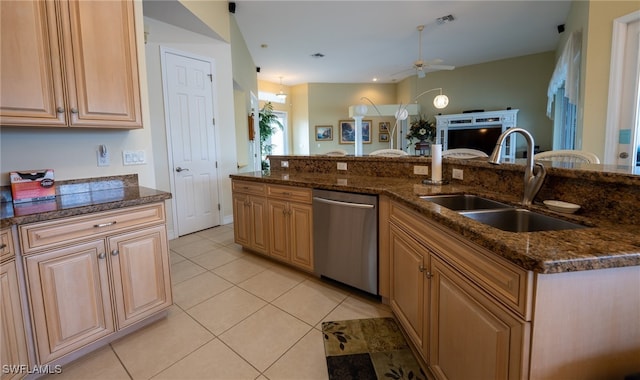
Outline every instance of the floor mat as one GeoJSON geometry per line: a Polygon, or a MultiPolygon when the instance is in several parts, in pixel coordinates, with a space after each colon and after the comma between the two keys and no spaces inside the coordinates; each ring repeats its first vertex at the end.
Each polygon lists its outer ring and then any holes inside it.
{"type": "Polygon", "coordinates": [[[322,328],[329,379],[334,380],[397,379],[427,380],[427,377],[415,358],[394,318],[374,318],[340,321],[322,322],[322,328]]]}

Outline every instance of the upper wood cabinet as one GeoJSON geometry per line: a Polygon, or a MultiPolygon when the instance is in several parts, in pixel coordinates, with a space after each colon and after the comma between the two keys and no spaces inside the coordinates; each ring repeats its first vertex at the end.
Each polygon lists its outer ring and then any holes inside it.
{"type": "Polygon", "coordinates": [[[1,41],[0,124],[16,126],[117,128],[142,128],[138,64],[134,19],[133,2],[129,0],[111,1],[92,1],[63,0],[59,1],[0,1],[1,27],[1,41]]]}

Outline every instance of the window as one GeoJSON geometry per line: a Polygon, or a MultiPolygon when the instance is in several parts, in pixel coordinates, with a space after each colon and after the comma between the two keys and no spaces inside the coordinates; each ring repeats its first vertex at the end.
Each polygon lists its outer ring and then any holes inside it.
{"type": "Polygon", "coordinates": [[[578,149],[581,147],[576,147],[576,118],[579,93],[580,64],[581,56],[581,32],[573,32],[569,37],[557,62],[548,87],[547,116],[554,120],[554,134],[553,149],[578,149]]]}
{"type": "Polygon", "coordinates": [[[553,150],[561,149],[570,150],[575,150],[576,132],[576,122],[577,106],[571,103],[565,95],[564,85],[556,91],[554,102],[555,106],[554,115],[554,125],[553,150]]]}

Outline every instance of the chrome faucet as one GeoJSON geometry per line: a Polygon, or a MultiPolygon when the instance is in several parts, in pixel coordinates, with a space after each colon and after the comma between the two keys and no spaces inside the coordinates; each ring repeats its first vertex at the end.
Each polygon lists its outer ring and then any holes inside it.
{"type": "Polygon", "coordinates": [[[502,150],[502,146],[504,141],[510,134],[518,132],[524,136],[527,144],[527,163],[524,174],[524,191],[522,203],[523,206],[529,206],[540,189],[544,180],[546,174],[546,170],[542,164],[535,162],[533,157],[534,153],[534,141],[533,137],[529,132],[521,128],[516,127],[505,130],[499,137],[496,143],[494,150],[489,158],[488,162],[496,165],[500,164],[500,158],[502,150]]]}

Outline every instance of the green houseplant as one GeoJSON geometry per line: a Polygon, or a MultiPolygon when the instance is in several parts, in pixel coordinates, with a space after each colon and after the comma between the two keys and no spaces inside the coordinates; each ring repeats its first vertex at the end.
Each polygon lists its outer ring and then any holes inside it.
{"type": "Polygon", "coordinates": [[[266,157],[272,153],[273,144],[270,144],[270,138],[278,129],[283,130],[284,128],[277,116],[273,112],[273,106],[271,102],[267,102],[259,112],[259,120],[260,142],[262,161],[262,170],[269,170],[269,164],[266,160],[266,157]]]}

